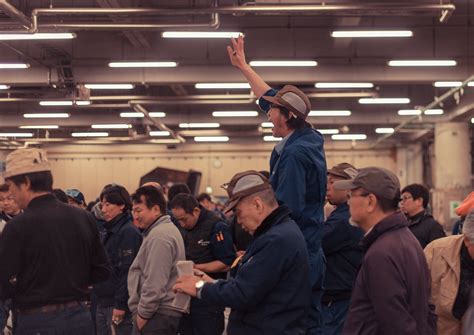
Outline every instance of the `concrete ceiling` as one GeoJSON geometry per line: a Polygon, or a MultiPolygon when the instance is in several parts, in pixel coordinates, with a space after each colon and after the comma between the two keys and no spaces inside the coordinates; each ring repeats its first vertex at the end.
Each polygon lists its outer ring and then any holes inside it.
{"type": "MultiPolygon", "coordinates": [[[[167,127],[179,136],[181,122],[220,122],[219,134],[231,136],[231,142],[262,140],[261,122],[266,121],[265,115],[253,118],[212,118],[212,110],[256,110],[255,98],[250,90],[197,90],[193,84],[200,82],[245,82],[244,77],[229,64],[226,48],[229,40],[213,39],[165,39],[160,36],[164,28],[130,29],[89,27],[96,23],[174,25],[210,25],[212,17],[208,12],[214,1],[148,1],[92,0],[58,1],[22,0],[18,1],[1,1],[0,30],[24,30],[36,9],[57,8],[145,8],[160,9],[175,8],[165,14],[115,15],[67,15],[58,13],[38,16],[39,32],[56,31],[77,33],[76,39],[51,41],[0,41],[0,63],[27,62],[31,67],[23,70],[0,70],[0,84],[10,85],[11,89],[0,91],[0,132],[18,131],[20,125],[57,124],[59,129],[34,131],[35,137],[42,141],[71,141],[71,132],[91,130],[90,125],[101,123],[132,123],[132,130],[109,131],[112,137],[140,144],[148,140],[147,131],[167,127]],[[79,95],[78,85],[88,83],[130,83],[136,86],[131,90],[94,90],[90,92],[91,105],[78,107],[43,107],[38,105],[39,100],[75,98],[79,95]],[[107,66],[108,62],[125,60],[176,61],[179,67],[156,69],[114,69],[107,66]],[[120,112],[131,112],[138,100],[148,112],[166,112],[166,118],[120,118],[120,112]],[[22,115],[27,112],[66,112],[72,115],[69,119],[51,120],[25,119],[22,115]],[[53,29],[56,25],[69,23],[71,27],[53,29]],[[9,8],[15,9],[25,15],[13,14],[9,8]]],[[[440,22],[442,11],[433,7],[440,5],[440,1],[326,1],[327,5],[337,7],[342,10],[295,12],[294,1],[258,1],[253,5],[245,1],[222,1],[218,2],[220,27],[216,31],[240,31],[245,34],[247,60],[292,59],[316,60],[319,66],[308,68],[256,68],[269,84],[277,88],[289,83],[299,86],[310,95],[314,110],[352,110],[351,117],[311,117],[310,121],[319,129],[336,128],[343,133],[365,133],[372,143],[382,136],[374,132],[376,127],[395,127],[411,117],[397,115],[398,109],[411,109],[426,106],[450,89],[433,87],[435,81],[464,80],[473,74],[474,41],[472,24],[474,0],[441,1],[442,5],[455,5],[456,9],[449,12],[444,21],[440,22]],[[335,39],[331,35],[332,30],[374,30],[408,29],[413,31],[413,38],[335,39]],[[452,59],[458,61],[455,67],[402,68],[389,67],[386,62],[393,59],[452,59]],[[358,97],[337,97],[339,93],[348,91],[382,97],[402,97],[411,99],[408,105],[363,105],[358,103],[358,97]],[[372,82],[376,87],[364,90],[331,90],[314,88],[315,82],[372,82]],[[255,10],[243,13],[225,12],[224,8],[256,8],[276,4],[283,6],[281,10],[256,14],[255,10]]],[[[474,87],[466,88],[443,102],[444,115],[418,117],[387,140],[386,145],[429,139],[434,123],[455,120],[468,122],[473,115],[471,104],[474,87]]],[[[298,1],[309,6],[319,6],[316,1],[298,1]]],[[[184,133],[182,138],[192,141],[190,133],[184,133]]]]}

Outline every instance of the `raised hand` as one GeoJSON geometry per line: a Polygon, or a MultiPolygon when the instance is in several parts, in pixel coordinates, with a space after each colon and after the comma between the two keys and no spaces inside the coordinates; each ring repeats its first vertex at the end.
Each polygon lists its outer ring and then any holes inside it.
{"type": "Polygon", "coordinates": [[[244,43],[244,39],[243,35],[240,35],[237,39],[237,40],[233,38],[231,40],[232,46],[227,46],[227,50],[229,55],[230,60],[232,65],[240,69],[248,65],[247,64],[245,57],[244,43]]]}

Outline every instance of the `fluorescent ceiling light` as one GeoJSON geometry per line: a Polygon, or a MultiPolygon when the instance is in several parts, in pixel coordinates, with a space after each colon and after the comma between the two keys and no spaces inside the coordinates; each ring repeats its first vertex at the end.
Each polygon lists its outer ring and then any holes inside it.
{"type": "Polygon", "coordinates": [[[196,89],[250,89],[250,84],[248,83],[196,83],[195,86],[196,89]]]}
{"type": "MultiPolygon", "coordinates": [[[[455,87],[459,87],[462,85],[462,81],[438,81],[434,83],[435,88],[436,87],[446,87],[450,88],[455,87]]],[[[472,87],[474,87],[474,81],[472,81],[468,83],[467,86],[472,87]]]]}
{"type": "Polygon", "coordinates": [[[426,115],[440,115],[444,114],[444,110],[442,109],[427,109],[429,110],[425,110],[424,113],[426,115]]]}
{"type": "Polygon", "coordinates": [[[195,142],[227,142],[229,141],[229,137],[227,136],[198,136],[194,137],[194,139],[195,142]]]}
{"type": "Polygon", "coordinates": [[[258,116],[258,112],[256,111],[215,111],[212,113],[213,117],[254,117],[258,116]]]}
{"type": "Polygon", "coordinates": [[[268,136],[264,136],[263,139],[264,141],[269,142],[280,141],[283,139],[280,137],[268,136]]]}
{"type": "Polygon", "coordinates": [[[91,101],[85,100],[76,100],[75,103],[76,105],[81,106],[87,106],[91,104],[91,101]]]}
{"type": "Polygon", "coordinates": [[[0,85],[0,90],[6,90],[10,88],[10,86],[8,85],[0,85]]]}
{"type": "Polygon", "coordinates": [[[244,35],[240,32],[209,32],[187,31],[166,31],[162,33],[162,38],[223,38],[227,39],[232,38],[237,38],[241,35],[244,35]]]}
{"type": "Polygon", "coordinates": [[[70,114],[66,113],[26,113],[28,114],[23,114],[23,117],[26,118],[69,118],[70,116],[70,114]]]}
{"type": "Polygon", "coordinates": [[[474,118],[471,118],[471,123],[474,123],[474,118]]]}
{"type": "Polygon", "coordinates": [[[421,115],[421,110],[413,109],[403,109],[398,111],[398,115],[405,116],[417,115],[421,115]]]}
{"type": "Polygon", "coordinates": [[[271,61],[250,61],[250,66],[257,67],[313,67],[317,66],[317,62],[316,61],[308,60],[290,60],[292,61],[284,60],[275,60],[271,61]]]}
{"type": "Polygon", "coordinates": [[[100,89],[104,90],[109,89],[133,89],[135,86],[132,84],[85,84],[84,86],[89,89],[93,89],[92,90],[96,89],[100,90],[100,89]]]}
{"type": "Polygon", "coordinates": [[[428,66],[456,66],[457,62],[454,60],[392,60],[388,62],[389,67],[390,66],[405,67],[428,66]]]}
{"type": "Polygon", "coordinates": [[[373,88],[375,84],[371,83],[363,83],[361,82],[357,83],[355,82],[351,83],[347,82],[348,83],[336,82],[320,82],[322,83],[317,83],[315,84],[315,88],[373,88]]]}
{"type": "Polygon", "coordinates": [[[57,129],[60,127],[57,125],[25,125],[18,128],[23,129],[57,129]]]}
{"type": "Polygon", "coordinates": [[[92,123],[91,128],[96,129],[127,129],[132,128],[132,125],[130,124],[93,124],[92,123]]]}
{"type": "Polygon", "coordinates": [[[25,69],[30,67],[30,65],[25,63],[0,63],[0,69],[25,69]]]}
{"type": "Polygon", "coordinates": [[[180,123],[179,126],[179,128],[219,128],[221,124],[217,123],[180,123]]]}
{"type": "Polygon", "coordinates": [[[394,133],[394,128],[376,128],[375,131],[378,134],[389,134],[394,133]]]}
{"type": "Polygon", "coordinates": [[[149,134],[151,136],[169,136],[170,134],[170,132],[168,131],[150,131],[149,134]]]}
{"type": "Polygon", "coordinates": [[[31,133],[0,133],[0,137],[33,137],[33,134],[31,133]]]}
{"type": "Polygon", "coordinates": [[[351,115],[351,111],[349,110],[314,110],[310,111],[309,116],[349,116],[351,115]]]}
{"type": "Polygon", "coordinates": [[[322,134],[329,134],[327,135],[332,134],[330,135],[334,134],[338,134],[339,133],[339,129],[316,129],[322,134]]]}
{"type": "Polygon", "coordinates": [[[70,135],[73,137],[106,137],[110,135],[106,132],[74,132],[70,135]]]}
{"type": "Polygon", "coordinates": [[[261,125],[262,128],[272,128],[274,126],[272,122],[262,122],[261,125]]]}
{"type": "Polygon", "coordinates": [[[359,99],[359,104],[406,104],[410,103],[410,99],[406,98],[363,98],[359,99]]]}
{"type": "Polygon", "coordinates": [[[72,39],[76,37],[76,35],[72,33],[38,33],[32,34],[24,33],[22,34],[0,34],[0,40],[47,40],[68,39],[72,39]]]}
{"type": "Polygon", "coordinates": [[[367,135],[363,134],[336,134],[331,136],[332,140],[365,140],[367,139],[367,135]]]}
{"type": "Polygon", "coordinates": [[[54,101],[41,101],[40,100],[39,105],[44,106],[71,106],[73,105],[73,101],[71,100],[66,100],[62,101],[56,100],[52,100],[54,101]]]}
{"type": "Polygon", "coordinates": [[[365,38],[386,37],[409,37],[413,36],[412,31],[408,30],[380,30],[358,31],[348,30],[346,31],[333,31],[331,34],[332,37],[337,38],[365,38]]]}
{"type": "Polygon", "coordinates": [[[110,62],[107,66],[114,68],[151,68],[160,67],[158,68],[167,67],[176,67],[178,63],[174,62],[154,61],[139,61],[135,62],[110,62]]]}
{"type": "Polygon", "coordinates": [[[181,143],[180,140],[176,139],[152,139],[151,141],[152,143],[161,144],[177,144],[181,143]]]}
{"type": "MultiPolygon", "coordinates": [[[[120,112],[120,117],[125,118],[140,118],[144,117],[144,114],[140,112],[122,112],[121,114],[120,112]]],[[[162,112],[151,112],[150,111],[149,116],[152,117],[162,118],[166,116],[166,113],[162,112]]]]}

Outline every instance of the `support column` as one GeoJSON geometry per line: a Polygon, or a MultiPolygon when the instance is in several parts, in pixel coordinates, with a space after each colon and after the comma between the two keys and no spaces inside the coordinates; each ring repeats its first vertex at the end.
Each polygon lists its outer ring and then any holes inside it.
{"type": "Polygon", "coordinates": [[[471,145],[469,135],[469,126],[467,122],[449,122],[435,125],[435,140],[434,147],[435,157],[432,161],[434,168],[433,213],[434,217],[441,223],[449,233],[457,218],[453,213],[452,209],[455,202],[459,202],[472,190],[471,171],[471,145]]]}
{"type": "Polygon", "coordinates": [[[399,178],[400,182],[402,188],[410,184],[417,183],[423,183],[423,149],[421,144],[413,144],[406,146],[397,148],[397,154],[396,158],[397,166],[397,174],[399,178]]]}

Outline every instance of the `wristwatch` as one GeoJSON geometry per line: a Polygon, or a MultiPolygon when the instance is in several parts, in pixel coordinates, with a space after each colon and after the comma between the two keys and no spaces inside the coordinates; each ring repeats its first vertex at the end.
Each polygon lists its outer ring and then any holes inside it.
{"type": "Polygon", "coordinates": [[[206,282],[202,280],[198,280],[200,281],[196,282],[195,286],[196,290],[196,295],[199,300],[201,297],[201,295],[202,289],[205,283],[206,282]]]}

